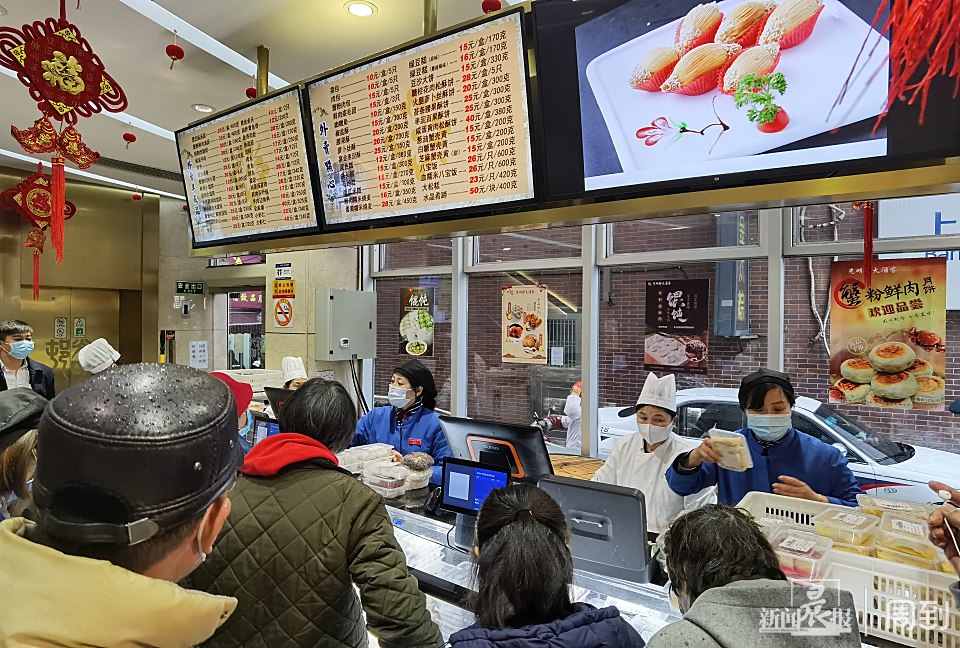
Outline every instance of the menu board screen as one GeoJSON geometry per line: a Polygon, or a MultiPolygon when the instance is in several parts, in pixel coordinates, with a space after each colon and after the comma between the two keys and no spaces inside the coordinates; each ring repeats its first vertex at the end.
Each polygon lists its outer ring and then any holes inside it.
{"type": "Polygon", "coordinates": [[[274,238],[318,227],[309,170],[299,91],[294,88],[179,131],[176,135],[191,221],[194,248],[215,245],[230,241],[274,238]]]}
{"type": "Polygon", "coordinates": [[[307,85],[325,225],[344,228],[409,215],[475,209],[479,207],[534,199],[534,188],[521,13],[515,12],[307,85]]]}

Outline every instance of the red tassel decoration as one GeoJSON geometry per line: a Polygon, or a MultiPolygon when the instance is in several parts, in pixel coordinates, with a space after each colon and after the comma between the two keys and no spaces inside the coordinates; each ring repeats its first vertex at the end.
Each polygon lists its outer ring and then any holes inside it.
{"type": "Polygon", "coordinates": [[[52,159],[51,188],[51,194],[52,200],[50,221],[51,239],[56,255],[56,260],[58,264],[63,262],[65,215],[65,158],[55,155],[52,159]]]}
{"type": "Polygon", "coordinates": [[[38,302],[40,290],[40,254],[36,250],[33,255],[33,300],[38,302]]]}
{"type": "Polygon", "coordinates": [[[863,233],[864,261],[863,266],[865,287],[870,288],[872,284],[872,277],[874,265],[874,239],[875,207],[876,203],[873,201],[863,201],[852,204],[855,210],[863,212],[863,233]]]}

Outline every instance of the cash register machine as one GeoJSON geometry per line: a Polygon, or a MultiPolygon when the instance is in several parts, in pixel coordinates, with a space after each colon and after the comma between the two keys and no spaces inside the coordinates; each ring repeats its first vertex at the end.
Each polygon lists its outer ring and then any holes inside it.
{"type": "Polygon", "coordinates": [[[441,508],[456,513],[456,519],[454,533],[455,542],[459,547],[469,550],[473,545],[477,515],[485,499],[493,490],[507,486],[510,480],[510,475],[506,469],[456,458],[447,458],[443,463],[441,508]]]}

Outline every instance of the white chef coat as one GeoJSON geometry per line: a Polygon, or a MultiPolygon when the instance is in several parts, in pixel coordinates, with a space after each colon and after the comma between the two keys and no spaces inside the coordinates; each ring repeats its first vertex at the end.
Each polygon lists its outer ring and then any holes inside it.
{"type": "Polygon", "coordinates": [[[564,408],[564,416],[561,420],[567,428],[567,434],[565,447],[572,448],[580,448],[582,437],[582,420],[581,397],[572,393],[567,396],[564,408]]]}
{"type": "Polygon", "coordinates": [[[21,368],[12,371],[7,369],[6,365],[2,365],[3,373],[8,389],[23,388],[31,389],[29,373],[29,369],[26,361],[22,361],[21,368]]]}
{"type": "Polygon", "coordinates": [[[645,452],[643,437],[637,433],[618,439],[610,457],[591,480],[638,489],[645,497],[648,531],[660,534],[666,531],[672,521],[686,511],[694,510],[716,502],[716,493],[712,487],[687,497],[677,495],[667,484],[665,473],[676,457],[693,449],[672,431],[667,440],[652,452],[645,452]]]}

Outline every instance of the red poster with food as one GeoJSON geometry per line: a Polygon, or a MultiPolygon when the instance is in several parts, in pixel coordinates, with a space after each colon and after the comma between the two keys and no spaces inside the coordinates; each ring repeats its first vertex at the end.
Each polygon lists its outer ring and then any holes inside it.
{"type": "Polygon", "coordinates": [[[870,407],[927,410],[944,409],[946,368],[946,303],[947,291],[946,260],[942,258],[915,258],[875,262],[869,289],[864,281],[862,262],[835,262],[831,269],[830,364],[830,402],[866,405],[870,407]]]}

